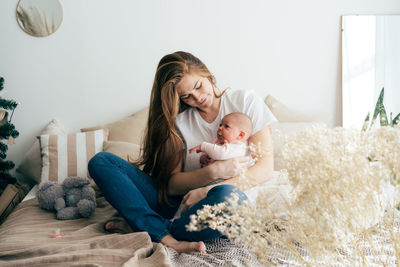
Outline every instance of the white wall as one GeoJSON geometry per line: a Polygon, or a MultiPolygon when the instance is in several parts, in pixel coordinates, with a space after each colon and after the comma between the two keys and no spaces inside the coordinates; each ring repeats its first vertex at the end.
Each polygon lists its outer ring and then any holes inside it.
{"type": "Polygon", "coordinates": [[[341,125],[341,49],[340,16],[347,14],[400,14],[400,0],[302,0],[241,0],[135,0],[62,0],[64,11],[64,20],[58,31],[49,37],[41,38],[32,37],[20,30],[15,18],[16,0],[0,1],[0,75],[6,78],[7,98],[11,98],[21,103],[15,112],[13,120],[21,135],[9,150],[9,158],[19,163],[41,129],[53,118],[59,119],[70,131],[104,122],[109,122],[130,114],[147,105],[155,69],[159,59],[167,53],[179,50],[190,51],[204,61],[215,75],[220,86],[229,86],[235,89],[254,89],[263,97],[270,93],[287,105],[308,113],[322,113],[330,116],[330,125],[341,125]]]}

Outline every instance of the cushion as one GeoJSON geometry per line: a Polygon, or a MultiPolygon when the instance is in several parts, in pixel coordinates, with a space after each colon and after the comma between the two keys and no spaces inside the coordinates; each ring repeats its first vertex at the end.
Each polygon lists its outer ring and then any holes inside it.
{"type": "Polygon", "coordinates": [[[286,136],[297,132],[305,128],[318,125],[322,125],[329,119],[324,115],[308,115],[290,108],[289,108],[270,95],[268,95],[264,101],[275,117],[277,118],[278,122],[271,125],[274,150],[274,169],[277,170],[284,168],[284,162],[282,161],[282,157],[281,152],[284,140],[283,140],[286,136]]]}
{"type": "Polygon", "coordinates": [[[140,146],[136,144],[128,143],[130,142],[112,141],[105,141],[103,144],[103,151],[109,152],[122,158],[127,161],[131,162],[137,160],[139,156],[140,152],[140,146]]]}
{"type": "Polygon", "coordinates": [[[265,211],[278,217],[286,217],[288,210],[288,205],[291,201],[292,193],[291,195],[292,188],[288,179],[287,176],[281,175],[278,171],[274,171],[272,177],[268,181],[244,191],[248,199],[251,204],[256,205],[257,203],[257,198],[261,197],[267,208],[265,211]]]}
{"type": "Polygon", "coordinates": [[[282,147],[284,143],[284,138],[290,135],[298,132],[304,129],[309,128],[315,126],[320,126],[325,125],[324,123],[314,122],[277,122],[272,124],[271,125],[272,135],[274,155],[274,170],[280,170],[284,168],[284,163],[282,157],[282,147]]]}
{"type": "Polygon", "coordinates": [[[327,121],[328,118],[324,115],[308,115],[290,108],[289,108],[277,100],[277,99],[270,95],[268,95],[265,99],[264,101],[273,114],[277,119],[280,122],[322,122],[327,121]]]}
{"type": "MultiPolygon", "coordinates": [[[[34,144],[32,146],[27,153],[17,168],[16,171],[21,174],[25,177],[35,182],[35,183],[39,183],[40,181],[41,162],[40,147],[39,140],[35,140],[34,144]]],[[[62,125],[56,120],[53,120],[42,130],[41,135],[46,134],[52,135],[65,134],[65,131],[62,125]]]]}
{"type": "Polygon", "coordinates": [[[141,139],[143,135],[146,125],[148,116],[148,108],[145,108],[130,116],[114,122],[108,124],[95,126],[94,127],[86,128],[81,129],[82,132],[92,131],[100,129],[108,129],[109,133],[108,140],[113,141],[122,141],[136,144],[141,145],[141,139]]]}
{"type": "Polygon", "coordinates": [[[57,135],[40,135],[39,137],[42,160],[41,177],[41,182],[48,181],[55,181],[60,183],[69,176],[89,177],[87,166],[90,159],[97,153],[103,151],[103,142],[107,140],[108,130],[103,129],[99,130],[82,133],[76,133],[57,135]]]}

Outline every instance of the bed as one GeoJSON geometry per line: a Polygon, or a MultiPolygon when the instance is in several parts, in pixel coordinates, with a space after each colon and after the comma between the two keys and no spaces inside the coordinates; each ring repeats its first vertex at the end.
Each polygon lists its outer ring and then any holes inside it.
{"type": "MultiPolygon", "coordinates": [[[[144,232],[125,234],[112,234],[104,232],[103,225],[106,220],[118,214],[103,197],[101,193],[97,192],[97,207],[93,217],[64,221],[56,220],[54,212],[46,211],[40,208],[35,195],[36,185],[0,227],[0,266],[53,266],[57,265],[80,266],[224,266],[256,266],[261,265],[249,249],[223,238],[206,242],[207,254],[194,253],[188,254],[178,254],[174,250],[157,243],[151,242],[149,235],[144,232]],[[64,236],[58,237],[52,237],[58,230],[64,236]]],[[[129,161],[137,156],[139,146],[148,110],[144,109],[127,118],[108,124],[82,129],[82,133],[102,129],[108,129],[108,140],[102,143],[102,149],[118,155],[129,161]]],[[[282,131],[286,134],[308,126],[316,121],[321,121],[321,117],[317,118],[301,115],[287,108],[269,95],[265,101],[271,110],[280,122],[272,128],[282,131]]],[[[22,162],[17,171],[38,182],[46,178],[38,174],[38,158],[28,163],[22,162]]],[[[275,264],[290,265],[297,265],[288,251],[281,250],[271,255],[271,259],[275,264]]],[[[279,153],[280,137],[273,131],[275,162],[275,169],[280,169],[279,153]]],[[[62,127],[53,121],[45,130],[44,134],[63,134],[62,127]]],[[[38,153],[37,143],[26,155],[38,153]]]]}
{"type": "MultiPolygon", "coordinates": [[[[179,254],[173,250],[158,243],[151,242],[149,235],[145,232],[141,232],[126,234],[114,234],[106,233],[103,229],[103,223],[108,219],[118,214],[101,195],[97,196],[97,207],[95,213],[91,218],[65,221],[56,220],[54,213],[40,209],[33,189],[23,202],[16,209],[0,227],[0,266],[188,266],[192,267],[201,266],[263,266],[247,248],[223,238],[205,242],[207,249],[207,254],[194,253],[186,254],[179,254]],[[58,229],[64,235],[60,237],[52,237],[58,229]]],[[[381,266],[380,258],[385,256],[385,262],[393,266],[397,265],[394,248],[390,242],[390,231],[383,229],[373,236],[373,245],[366,240],[360,243],[360,247],[365,254],[366,266],[381,266]],[[381,254],[375,252],[380,250],[381,254]]],[[[281,248],[266,251],[268,259],[275,265],[284,266],[304,266],[290,251],[281,248]]],[[[399,234],[400,214],[396,212],[394,222],[396,235],[399,234]]],[[[349,266],[344,259],[338,259],[336,266],[349,266]]],[[[298,251],[307,260],[307,251],[299,246],[298,251]]],[[[318,267],[325,263],[313,263],[318,267]]]]}

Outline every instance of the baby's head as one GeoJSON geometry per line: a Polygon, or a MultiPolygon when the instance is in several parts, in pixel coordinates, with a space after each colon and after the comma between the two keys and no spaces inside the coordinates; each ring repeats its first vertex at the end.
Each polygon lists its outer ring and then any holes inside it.
{"type": "Polygon", "coordinates": [[[230,143],[233,141],[239,141],[243,142],[248,140],[252,133],[252,127],[253,129],[252,123],[250,117],[243,113],[238,112],[234,112],[224,116],[221,122],[217,133],[218,143],[222,144],[223,143],[230,143]]]}

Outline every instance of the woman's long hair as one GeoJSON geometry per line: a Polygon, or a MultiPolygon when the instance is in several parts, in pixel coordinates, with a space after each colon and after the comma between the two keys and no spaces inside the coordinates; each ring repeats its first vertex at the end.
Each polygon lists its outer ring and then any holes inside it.
{"type": "Polygon", "coordinates": [[[175,88],[185,74],[196,74],[208,78],[215,90],[215,79],[204,63],[190,53],[180,51],[164,56],[160,61],[158,65],[153,84],[150,101],[149,116],[145,133],[142,152],[137,164],[143,166],[143,171],[151,176],[155,179],[158,191],[158,200],[160,204],[164,203],[170,206],[167,196],[168,188],[168,183],[172,173],[180,163],[183,163],[185,152],[185,143],[177,128],[175,123],[177,114],[190,107],[180,100],[178,93],[175,88]]]}

